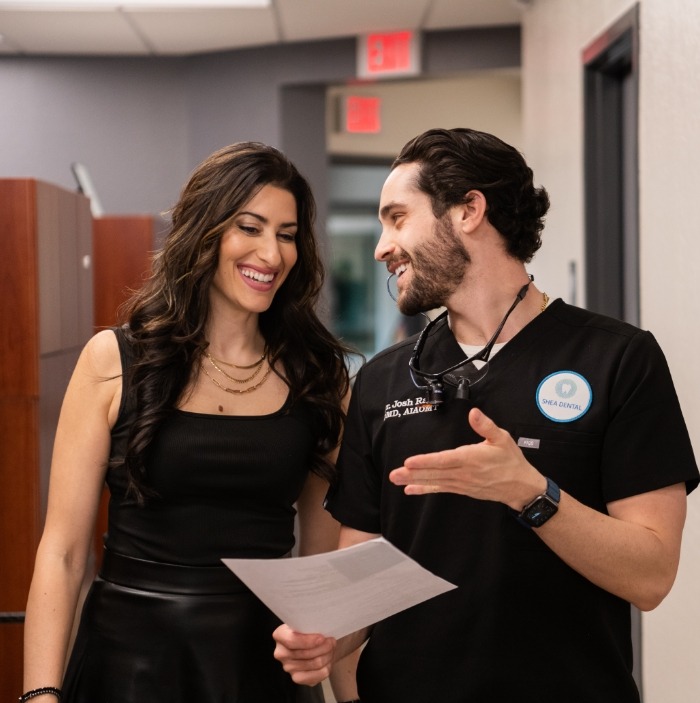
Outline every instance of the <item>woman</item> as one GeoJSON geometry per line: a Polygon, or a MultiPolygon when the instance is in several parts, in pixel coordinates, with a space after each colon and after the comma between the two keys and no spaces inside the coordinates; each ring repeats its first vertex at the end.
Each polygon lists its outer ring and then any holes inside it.
{"type": "MultiPolygon", "coordinates": [[[[321,507],[343,424],[348,381],[343,348],[320,323],[314,312],[324,276],[313,233],[314,201],[307,182],[279,151],[258,143],[238,143],[216,152],[196,169],[172,213],[172,227],[146,286],[129,301],[126,326],[97,333],[83,350],[66,393],[56,434],[47,516],[28,600],[25,633],[25,699],[40,703],[62,697],[70,703],[185,703],[282,703],[312,690],[296,687],[272,657],[275,618],[221,563],[221,557],[279,558],[292,549],[296,503],[302,556],[336,548],[338,526],[321,507]],[[65,678],[63,674],[78,595],[85,573],[100,496],[105,479],[111,491],[103,567],[88,594],[65,678]]],[[[351,665],[344,680],[335,681],[338,698],[356,698],[351,665]]]]}

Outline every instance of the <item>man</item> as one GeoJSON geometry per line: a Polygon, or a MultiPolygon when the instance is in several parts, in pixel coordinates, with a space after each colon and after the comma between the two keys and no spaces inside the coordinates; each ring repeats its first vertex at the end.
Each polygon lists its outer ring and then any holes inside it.
{"type": "Polygon", "coordinates": [[[433,572],[459,587],[339,641],[278,627],[276,655],[296,681],[309,684],[327,676],[331,662],[369,638],[360,660],[358,680],[362,703],[455,703],[460,702],[629,703],[640,700],[632,675],[630,603],[645,611],[656,607],[670,590],[676,575],[688,493],[698,484],[698,471],[665,358],[650,332],[555,301],[535,287],[524,268],[540,245],[540,234],[549,204],[545,190],[533,186],[532,173],[516,150],[491,135],[466,129],[433,129],[404,146],[382,190],[379,215],[383,228],[375,255],[397,278],[399,308],[407,315],[444,306],[447,314],[430,324],[421,337],[402,342],[375,356],[357,376],[338,466],[340,479],[328,496],[327,509],[342,523],[341,548],[381,535],[433,572]]]}

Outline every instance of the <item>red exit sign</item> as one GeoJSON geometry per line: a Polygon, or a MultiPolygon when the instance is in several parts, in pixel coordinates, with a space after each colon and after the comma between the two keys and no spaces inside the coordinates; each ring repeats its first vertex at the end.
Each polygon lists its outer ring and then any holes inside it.
{"type": "Polygon", "coordinates": [[[358,76],[364,78],[418,75],[420,71],[420,44],[418,35],[411,31],[400,31],[391,33],[374,33],[361,36],[358,41],[358,76]]]}
{"type": "Polygon", "coordinates": [[[345,106],[345,131],[349,133],[355,133],[376,134],[381,131],[381,100],[379,97],[363,96],[347,96],[345,106]]]}

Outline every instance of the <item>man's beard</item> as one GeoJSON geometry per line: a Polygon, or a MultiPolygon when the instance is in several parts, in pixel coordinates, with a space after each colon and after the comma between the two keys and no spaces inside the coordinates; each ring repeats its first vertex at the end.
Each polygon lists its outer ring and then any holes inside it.
{"type": "Polygon", "coordinates": [[[448,217],[443,217],[437,220],[433,230],[433,235],[429,241],[416,247],[410,259],[412,274],[412,280],[409,286],[398,298],[398,308],[404,314],[409,316],[442,307],[463,280],[466,273],[466,269],[471,260],[467,251],[456,234],[448,217]]]}

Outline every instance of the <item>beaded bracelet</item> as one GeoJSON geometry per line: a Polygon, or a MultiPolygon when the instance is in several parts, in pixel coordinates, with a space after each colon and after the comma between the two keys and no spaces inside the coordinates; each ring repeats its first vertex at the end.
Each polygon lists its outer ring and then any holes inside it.
{"type": "Polygon", "coordinates": [[[19,697],[19,703],[24,703],[34,697],[45,694],[51,694],[55,696],[60,700],[62,697],[62,693],[61,689],[54,687],[43,687],[28,691],[23,694],[19,697]]]}

